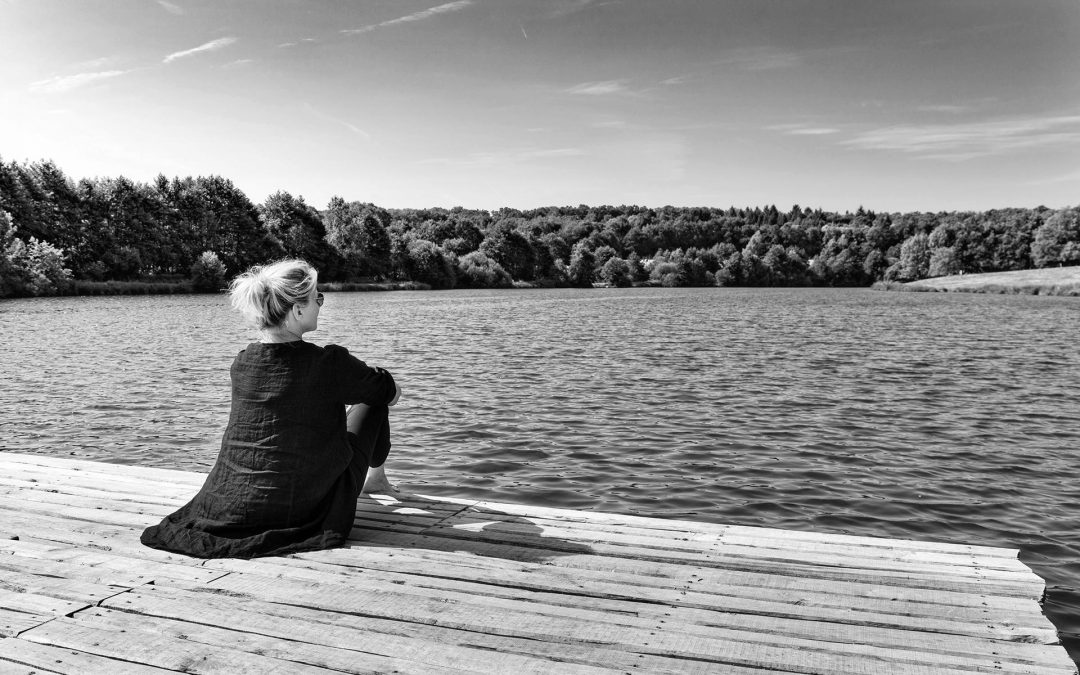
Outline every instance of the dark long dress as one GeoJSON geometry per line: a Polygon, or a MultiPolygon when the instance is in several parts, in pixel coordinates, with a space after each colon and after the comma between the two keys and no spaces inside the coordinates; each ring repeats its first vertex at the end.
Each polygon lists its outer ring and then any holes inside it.
{"type": "Polygon", "coordinates": [[[352,526],[356,504],[373,453],[378,455],[373,464],[379,466],[389,448],[388,428],[378,430],[373,437],[364,440],[346,431],[345,404],[364,403],[383,411],[382,424],[386,426],[385,407],[395,396],[396,386],[389,372],[368,366],[337,345],[322,347],[300,341],[274,344],[253,343],[238,354],[231,368],[232,406],[217,461],[199,492],[189,503],[142,533],[141,542],[147,546],[207,558],[275,555],[342,545],[352,526]]]}

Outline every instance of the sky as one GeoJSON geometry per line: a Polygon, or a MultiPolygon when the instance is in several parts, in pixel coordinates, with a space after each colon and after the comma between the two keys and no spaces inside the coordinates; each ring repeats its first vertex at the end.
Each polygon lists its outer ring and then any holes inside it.
{"type": "Polygon", "coordinates": [[[320,209],[334,196],[390,208],[461,207],[487,209],[577,205],[808,207],[837,211],[909,212],[1080,205],[1080,0],[279,0],[0,0],[0,160],[30,162],[51,159],[73,179],[122,176],[147,183],[157,176],[226,176],[256,204],[283,190],[320,209]]]}

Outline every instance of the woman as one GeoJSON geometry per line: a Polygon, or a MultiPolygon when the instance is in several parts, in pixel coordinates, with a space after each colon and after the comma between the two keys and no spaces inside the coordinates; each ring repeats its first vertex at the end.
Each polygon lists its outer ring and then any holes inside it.
{"type": "Polygon", "coordinates": [[[316,291],[317,271],[301,260],[286,260],[263,267],[255,267],[235,279],[230,286],[231,303],[261,331],[261,339],[240,352],[231,366],[232,407],[216,463],[195,499],[144,532],[140,540],[147,546],[206,558],[274,555],[343,545],[351,529],[359,493],[392,491],[383,466],[390,448],[388,410],[401,395],[391,373],[368,366],[339,345],[320,347],[302,340],[303,333],[316,329],[324,295],[316,291]]]}

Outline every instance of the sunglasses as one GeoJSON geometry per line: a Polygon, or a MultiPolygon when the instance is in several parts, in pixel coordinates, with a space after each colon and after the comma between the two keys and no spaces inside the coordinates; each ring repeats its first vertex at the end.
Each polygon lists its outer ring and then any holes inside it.
{"type": "Polygon", "coordinates": [[[325,298],[323,293],[319,292],[316,296],[315,301],[317,305],[321,307],[323,305],[325,298]]]}

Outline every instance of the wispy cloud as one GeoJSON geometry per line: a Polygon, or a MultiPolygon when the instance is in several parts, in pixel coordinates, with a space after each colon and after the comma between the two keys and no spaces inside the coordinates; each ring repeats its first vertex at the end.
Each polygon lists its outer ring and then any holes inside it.
{"type": "Polygon", "coordinates": [[[681,85],[686,83],[692,79],[690,75],[681,75],[664,79],[659,84],[667,86],[672,86],[681,85]]]}
{"type": "Polygon", "coordinates": [[[579,84],[566,90],[567,94],[599,96],[617,94],[628,92],[625,85],[622,81],[614,80],[608,81],[590,82],[579,84]]]}
{"type": "Polygon", "coordinates": [[[354,134],[366,140],[370,140],[372,138],[371,134],[352,123],[323,111],[306,102],[302,105],[307,111],[321,119],[341,126],[347,129],[354,134]]]}
{"type": "Polygon", "coordinates": [[[1080,144],[1080,114],[1063,116],[1039,117],[945,125],[903,125],[872,130],[860,134],[843,143],[848,146],[869,150],[900,152],[935,159],[958,161],[1036,148],[1057,147],[1080,144]]]}
{"type": "Polygon", "coordinates": [[[575,14],[590,9],[619,4],[616,0],[566,0],[560,3],[556,2],[548,3],[555,7],[549,14],[550,18],[560,18],[575,14]]]}
{"type": "Polygon", "coordinates": [[[599,129],[605,129],[622,130],[630,128],[630,124],[622,119],[607,119],[594,122],[589,126],[599,129]]]}
{"type": "Polygon", "coordinates": [[[805,135],[814,136],[835,134],[839,132],[839,130],[834,128],[803,128],[799,129],[795,129],[787,132],[790,135],[805,135]]]}
{"type": "Polygon", "coordinates": [[[800,124],[786,124],[784,125],[775,125],[767,128],[774,131],[778,131],[787,135],[802,136],[819,136],[836,134],[841,130],[830,127],[817,127],[800,124]]]}
{"type": "Polygon", "coordinates": [[[30,90],[35,92],[58,93],[67,91],[104,80],[120,76],[131,71],[121,70],[112,70],[108,71],[88,72],[64,76],[59,76],[35,82],[30,85],[30,90]]]}
{"type": "Polygon", "coordinates": [[[170,2],[166,0],[157,0],[158,4],[168,12],[174,15],[182,15],[186,12],[179,6],[174,3],[170,2]]]}
{"type": "Polygon", "coordinates": [[[282,43],[277,45],[277,47],[283,49],[290,48],[298,46],[302,44],[314,43],[318,41],[314,38],[305,38],[298,41],[294,41],[282,43]]]}
{"type": "Polygon", "coordinates": [[[206,52],[216,51],[226,47],[236,42],[238,38],[232,37],[227,37],[214,40],[193,48],[172,53],[168,55],[164,58],[163,63],[169,63],[173,61],[206,52]]]}
{"type": "Polygon", "coordinates": [[[457,0],[457,1],[444,4],[398,18],[359,28],[342,30],[342,34],[355,35],[370,32],[380,28],[425,20],[440,15],[464,10],[473,4],[473,0],[457,0]]]}

